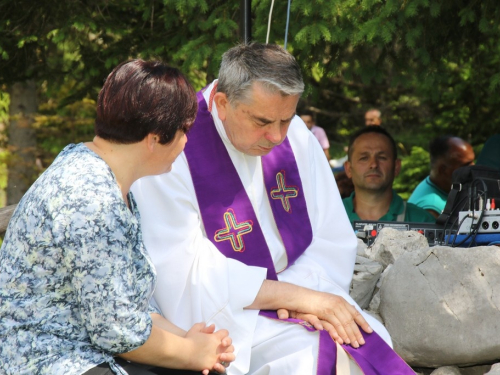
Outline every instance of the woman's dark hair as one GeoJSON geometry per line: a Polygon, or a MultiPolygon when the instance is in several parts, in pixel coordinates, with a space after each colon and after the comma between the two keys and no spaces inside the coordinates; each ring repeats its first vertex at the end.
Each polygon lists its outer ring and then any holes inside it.
{"type": "Polygon", "coordinates": [[[150,133],[157,135],[161,144],[167,144],[173,140],[178,130],[187,132],[196,117],[197,106],[196,93],[185,77],[178,69],[168,66],[158,61],[145,61],[138,59],[119,64],[109,75],[98,96],[97,113],[95,124],[95,134],[100,137],[111,142],[125,144],[140,142],[150,133]]]}

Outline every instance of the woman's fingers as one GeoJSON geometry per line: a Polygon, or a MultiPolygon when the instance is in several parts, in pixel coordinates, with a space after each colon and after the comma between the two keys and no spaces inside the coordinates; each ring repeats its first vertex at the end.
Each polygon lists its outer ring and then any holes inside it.
{"type": "Polygon", "coordinates": [[[226,367],[221,364],[222,363],[218,363],[214,365],[213,370],[221,374],[224,374],[226,371],[226,367]]]}
{"type": "MultiPolygon", "coordinates": [[[[223,338],[221,343],[224,347],[228,347],[232,346],[231,343],[232,345],[232,340],[228,335],[227,337],[223,338]]],[[[233,349],[234,351],[234,346],[233,349]]]]}
{"type": "Polygon", "coordinates": [[[197,323],[197,325],[203,325],[203,326],[200,330],[201,332],[209,334],[213,333],[215,330],[215,325],[213,324],[206,326],[205,323],[197,323]]]}
{"type": "Polygon", "coordinates": [[[229,364],[229,363],[234,361],[235,359],[235,354],[232,352],[227,352],[220,355],[220,360],[221,362],[225,362],[229,364]]]}

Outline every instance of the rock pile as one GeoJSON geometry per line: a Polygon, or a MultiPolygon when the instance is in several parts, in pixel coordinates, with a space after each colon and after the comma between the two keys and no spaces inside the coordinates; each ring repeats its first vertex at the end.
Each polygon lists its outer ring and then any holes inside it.
{"type": "Polygon", "coordinates": [[[414,231],[404,232],[384,227],[373,245],[367,248],[360,240],[351,290],[351,295],[360,306],[381,320],[390,332],[396,352],[420,373],[438,375],[465,375],[500,374],[500,364],[492,365],[500,360],[500,247],[488,246],[469,248],[453,248],[445,246],[429,247],[425,237],[414,231]]]}

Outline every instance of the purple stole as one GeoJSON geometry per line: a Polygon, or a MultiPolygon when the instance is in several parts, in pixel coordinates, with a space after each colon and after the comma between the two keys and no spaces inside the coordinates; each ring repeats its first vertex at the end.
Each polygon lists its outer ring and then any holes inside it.
{"type": "MultiPolygon", "coordinates": [[[[267,279],[277,280],[276,272],[267,244],[248,196],[226,149],[216,129],[202,92],[197,93],[198,103],[198,111],[196,119],[188,135],[188,141],[184,150],[189,166],[204,226],[209,240],[227,257],[238,260],[248,265],[263,267],[267,268],[267,279]]],[[[298,169],[288,138],[284,139],[283,143],[261,158],[266,189],[275,220],[286,250],[289,267],[303,253],[312,241],[312,230],[298,169]]],[[[362,331],[366,344],[357,349],[347,345],[342,346],[367,375],[414,374],[413,370],[375,333],[367,334],[362,331]]],[[[320,332],[318,375],[336,375],[336,345],[325,330],[320,332]]],[[[300,324],[310,331],[316,330],[307,323],[296,319],[287,319],[292,323],[300,324]]],[[[273,319],[278,319],[276,311],[261,311],[260,314],[273,319]]]]}

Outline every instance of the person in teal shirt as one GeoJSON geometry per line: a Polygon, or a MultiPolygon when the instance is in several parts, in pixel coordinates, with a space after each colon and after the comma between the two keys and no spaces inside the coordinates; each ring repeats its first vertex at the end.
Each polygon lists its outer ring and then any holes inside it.
{"type": "Polygon", "coordinates": [[[426,210],[436,218],[440,215],[446,205],[447,200],[452,184],[452,174],[458,168],[470,165],[474,163],[475,155],[471,145],[461,138],[449,135],[445,135],[438,137],[431,141],[429,146],[430,160],[430,175],[425,178],[415,189],[408,201],[408,202],[426,210]]]}
{"type": "Polygon", "coordinates": [[[434,216],[439,215],[443,210],[446,204],[448,196],[448,193],[443,190],[438,186],[431,180],[430,176],[427,176],[424,180],[420,182],[414,190],[409,199],[409,202],[418,206],[434,214],[434,216]]]}
{"type": "Polygon", "coordinates": [[[401,167],[401,161],[397,157],[397,149],[395,141],[385,129],[379,126],[367,126],[354,134],[350,141],[347,160],[344,165],[346,173],[352,180],[354,187],[354,191],[351,196],[343,199],[344,206],[351,222],[358,220],[385,221],[428,222],[435,222],[434,217],[424,210],[410,203],[406,203],[392,188],[394,178],[399,174],[401,167]]]}

